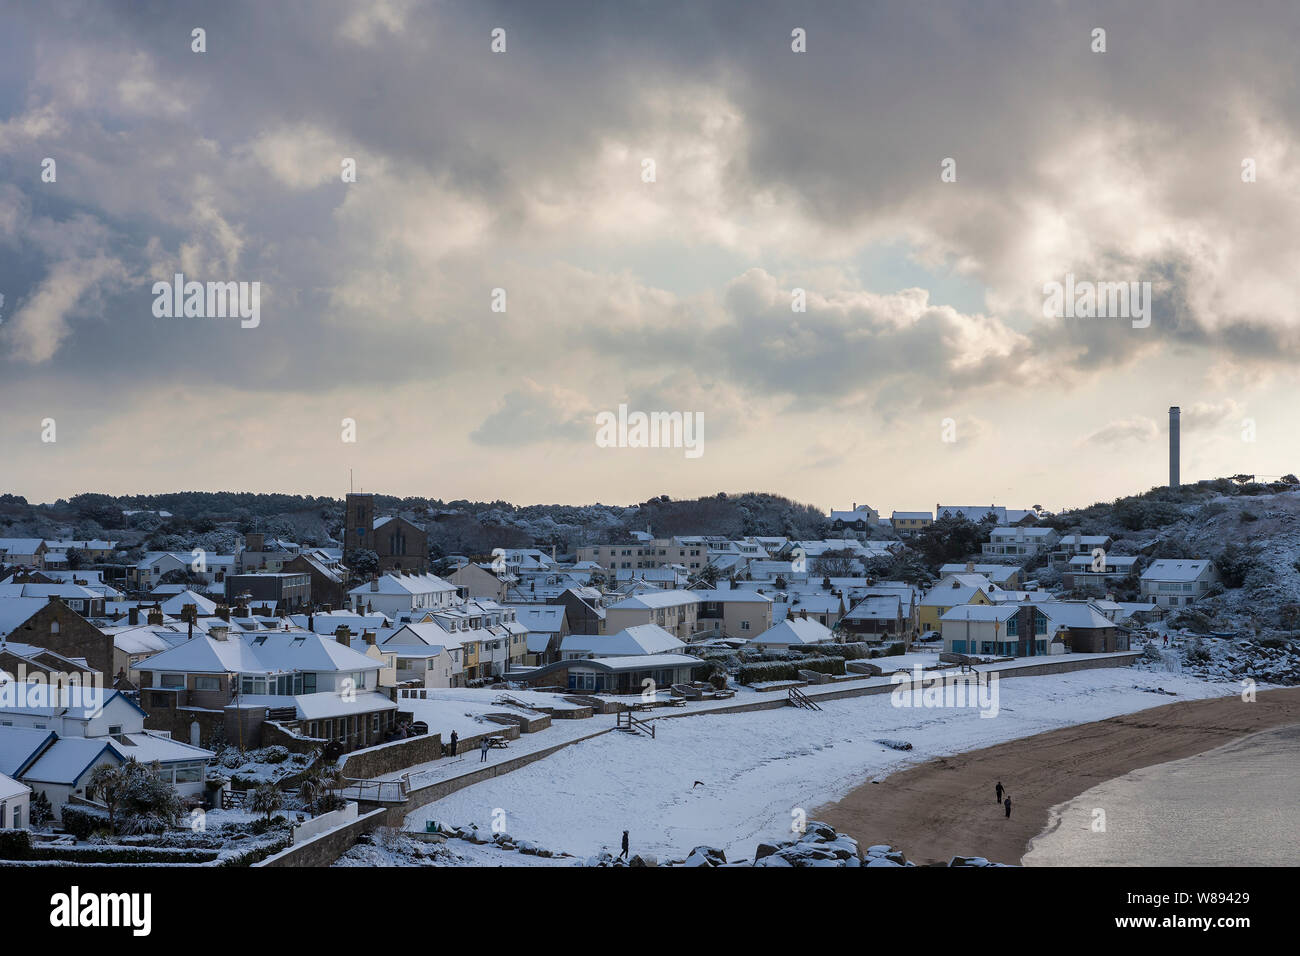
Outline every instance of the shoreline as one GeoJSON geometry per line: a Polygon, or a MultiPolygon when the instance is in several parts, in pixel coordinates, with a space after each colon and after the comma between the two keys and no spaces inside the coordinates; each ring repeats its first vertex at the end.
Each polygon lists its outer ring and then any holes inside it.
{"type": "Polygon", "coordinates": [[[1091,788],[1137,770],[1197,755],[1267,730],[1300,722],[1300,686],[1259,692],[1256,702],[1244,703],[1239,696],[1182,701],[1086,724],[1081,724],[933,760],[897,772],[876,783],[862,783],[839,800],[817,807],[812,816],[857,839],[861,845],[886,844],[899,847],[916,863],[946,863],[953,855],[982,856],[992,861],[1019,864],[1033,840],[1051,828],[1053,808],[1069,803],[1091,788]],[[1001,779],[1013,799],[1011,820],[994,801],[994,784],[1001,779]]]}

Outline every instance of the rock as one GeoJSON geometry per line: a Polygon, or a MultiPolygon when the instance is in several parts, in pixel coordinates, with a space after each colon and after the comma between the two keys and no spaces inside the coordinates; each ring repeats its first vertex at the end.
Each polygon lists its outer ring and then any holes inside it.
{"type": "Polygon", "coordinates": [[[769,867],[790,867],[794,865],[782,856],[776,855],[771,855],[764,858],[755,860],[754,866],[769,867]]]}
{"type": "Polygon", "coordinates": [[[913,745],[909,742],[903,740],[893,739],[879,739],[876,743],[894,750],[905,751],[909,751],[913,749],[913,745]]]}
{"type": "Polygon", "coordinates": [[[785,847],[792,845],[789,841],[784,842],[761,842],[756,849],[755,858],[756,861],[770,856],[776,853],[785,847]]]}
{"type": "Polygon", "coordinates": [[[715,867],[727,863],[725,854],[721,849],[705,846],[696,846],[688,856],[685,865],[690,866],[705,865],[715,867]],[[693,859],[699,861],[693,863],[693,859]]]}
{"type": "Polygon", "coordinates": [[[877,856],[871,858],[862,865],[868,867],[898,867],[902,865],[885,857],[877,856]]]}
{"type": "Polygon", "coordinates": [[[989,865],[989,861],[986,858],[977,856],[972,857],[954,856],[949,863],[949,867],[985,867],[989,865]]]}
{"type": "Polygon", "coordinates": [[[816,821],[809,821],[806,825],[804,834],[801,837],[801,841],[815,840],[820,842],[825,841],[832,841],[837,837],[837,833],[834,828],[822,822],[816,821]]]}
{"type": "Polygon", "coordinates": [[[900,851],[895,851],[884,855],[885,859],[890,860],[900,865],[906,865],[907,861],[904,854],[900,851]]]}
{"type": "Polygon", "coordinates": [[[874,845],[867,848],[866,853],[869,856],[884,856],[889,853],[894,849],[888,845],[874,845]]]}
{"type": "Polygon", "coordinates": [[[657,858],[651,854],[637,854],[632,856],[628,864],[631,867],[657,867],[658,863],[657,858]]]}
{"type": "Polygon", "coordinates": [[[539,855],[539,848],[533,842],[524,840],[517,843],[516,847],[521,854],[534,856],[539,855]]]}

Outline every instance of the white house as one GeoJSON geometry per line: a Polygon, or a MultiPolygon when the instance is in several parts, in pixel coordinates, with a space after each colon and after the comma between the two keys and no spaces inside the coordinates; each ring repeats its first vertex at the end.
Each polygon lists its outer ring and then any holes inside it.
{"type": "Polygon", "coordinates": [[[1053,528],[1041,527],[1010,526],[991,528],[989,541],[982,544],[982,553],[991,556],[1032,556],[1051,551],[1059,539],[1058,533],[1053,528]]]}
{"type": "Polygon", "coordinates": [[[356,611],[378,611],[395,618],[399,613],[425,609],[429,610],[450,607],[457,599],[457,587],[434,574],[413,574],[387,573],[350,590],[349,595],[356,611]]]}
{"type": "Polygon", "coordinates": [[[1163,607],[1179,607],[1191,604],[1204,595],[1220,578],[1211,560],[1161,559],[1152,562],[1140,578],[1141,593],[1144,598],[1163,607]]]}
{"type": "Polygon", "coordinates": [[[573,660],[606,657],[628,657],[637,655],[675,653],[682,651],[686,645],[664,629],[654,624],[644,624],[626,628],[614,634],[598,635],[570,635],[561,640],[560,651],[562,660],[573,660]]]}

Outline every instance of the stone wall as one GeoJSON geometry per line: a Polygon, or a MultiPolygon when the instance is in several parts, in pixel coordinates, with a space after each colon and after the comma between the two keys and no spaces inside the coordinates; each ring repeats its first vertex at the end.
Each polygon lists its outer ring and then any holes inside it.
{"type": "Polygon", "coordinates": [[[354,779],[370,779],[439,759],[444,755],[441,734],[426,734],[419,736],[382,744],[345,754],[339,761],[345,776],[354,779]]]}
{"type": "Polygon", "coordinates": [[[257,867],[326,867],[332,865],[340,855],[352,847],[358,837],[385,824],[387,811],[380,809],[361,814],[354,822],[311,838],[253,865],[257,867]]]}

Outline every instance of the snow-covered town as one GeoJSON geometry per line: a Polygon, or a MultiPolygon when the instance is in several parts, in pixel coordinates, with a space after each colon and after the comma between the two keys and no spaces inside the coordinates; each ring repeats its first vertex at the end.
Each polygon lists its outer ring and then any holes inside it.
{"type": "MultiPolygon", "coordinates": [[[[439,525],[455,508],[349,492],[309,543],[247,527],[288,525],[293,515],[222,521],[218,505],[169,496],[170,509],[110,508],[102,495],[37,507],[9,498],[6,524],[57,529],[60,534],[0,537],[0,805],[6,830],[0,865],[55,861],[277,866],[909,865],[907,845],[866,855],[883,834],[840,832],[827,850],[821,813],[863,786],[927,761],[1183,701],[1241,698],[1299,682],[1300,560],[1281,561],[1296,549],[1300,483],[1209,480],[1068,513],[984,504],[882,513],[863,503],[805,520],[818,534],[655,534],[650,516],[699,505],[659,501],[620,510],[623,533],[604,527],[565,542],[447,554],[439,525]]],[[[790,522],[789,505],[773,500],[764,522],[790,522]]],[[[946,858],[981,857],[982,847],[952,845],[946,858]]]]}

